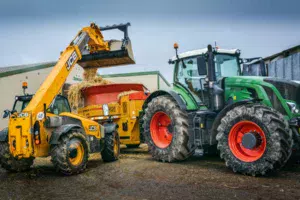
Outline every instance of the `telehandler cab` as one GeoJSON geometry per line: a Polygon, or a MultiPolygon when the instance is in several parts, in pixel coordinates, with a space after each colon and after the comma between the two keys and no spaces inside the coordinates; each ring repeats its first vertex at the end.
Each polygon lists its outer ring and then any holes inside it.
{"type": "Polygon", "coordinates": [[[9,117],[9,123],[8,127],[0,132],[0,164],[5,170],[18,172],[28,170],[36,157],[46,157],[50,155],[53,163],[56,169],[61,172],[68,175],[80,173],[85,169],[88,161],[89,153],[100,152],[104,161],[114,161],[118,159],[120,148],[120,142],[118,133],[116,128],[116,124],[109,120],[105,124],[101,125],[94,121],[72,113],[67,99],[59,94],[64,83],[74,65],[78,62],[85,68],[89,68],[91,63],[91,67],[95,67],[112,66],[122,64],[130,64],[135,62],[129,56],[129,52],[128,45],[130,41],[127,34],[127,28],[130,24],[115,25],[111,27],[105,27],[104,30],[118,29],[124,32],[125,38],[123,39],[121,48],[113,52],[110,47],[110,42],[104,40],[101,30],[98,26],[93,23],[88,27],[84,27],[61,55],[58,61],[51,72],[35,94],[31,95],[25,94],[26,82],[23,86],[24,92],[24,96],[16,96],[14,105],[12,111],[6,110],[3,117],[9,117]]]}
{"type": "Polygon", "coordinates": [[[168,91],[160,90],[153,93],[147,98],[143,106],[142,132],[144,133],[145,140],[154,159],[165,162],[171,162],[184,160],[194,154],[202,155],[219,151],[220,157],[225,160],[226,166],[237,172],[253,176],[264,175],[282,168],[290,158],[293,150],[299,150],[300,85],[292,81],[277,79],[268,77],[248,76],[242,76],[240,64],[240,51],[236,49],[229,50],[214,48],[209,44],[207,48],[183,53],[178,55],[177,51],[178,45],[174,44],[176,55],[168,62],[175,65],[174,72],[174,81],[173,88],[168,91]]]}

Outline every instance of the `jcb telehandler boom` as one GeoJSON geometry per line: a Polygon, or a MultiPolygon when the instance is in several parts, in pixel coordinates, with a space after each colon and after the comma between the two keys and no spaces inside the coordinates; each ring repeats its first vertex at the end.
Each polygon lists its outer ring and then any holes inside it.
{"type": "MultiPolygon", "coordinates": [[[[4,117],[10,117],[8,128],[0,132],[0,162],[2,167],[10,171],[22,171],[28,169],[32,165],[34,158],[51,155],[53,163],[58,170],[66,174],[70,174],[79,173],[85,169],[89,153],[100,151],[102,155],[102,159],[106,161],[113,161],[118,159],[119,151],[119,137],[114,123],[108,122],[103,126],[94,121],[82,117],[72,113],[67,99],[62,96],[58,95],[65,81],[75,64],[82,59],[84,52],[89,54],[84,56],[95,56],[102,57],[92,60],[89,57],[88,62],[96,61],[96,65],[91,67],[98,67],[109,66],[128,63],[126,55],[128,55],[126,44],[116,52],[110,50],[110,43],[105,41],[99,27],[93,23],[88,27],[84,27],[66,49],[62,53],[57,63],[49,75],[38,90],[35,95],[31,95],[17,96],[13,110],[5,112],[4,117]]],[[[130,24],[123,25],[114,25],[113,28],[117,28],[127,33],[127,28],[130,24]]],[[[130,42],[128,36],[122,42],[130,42]]],[[[89,67],[82,62],[85,68],[89,67]]]]}

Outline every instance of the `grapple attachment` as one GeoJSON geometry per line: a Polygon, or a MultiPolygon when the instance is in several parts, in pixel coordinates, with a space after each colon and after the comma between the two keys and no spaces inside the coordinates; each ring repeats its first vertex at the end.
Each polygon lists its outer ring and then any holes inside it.
{"type": "Polygon", "coordinates": [[[99,27],[102,32],[107,30],[118,29],[124,33],[124,37],[123,40],[112,40],[108,41],[110,51],[102,51],[94,53],[84,54],[83,54],[82,58],[78,63],[81,67],[86,68],[98,68],[111,67],[121,65],[131,64],[135,64],[135,62],[132,49],[131,42],[128,35],[128,26],[130,26],[130,23],[126,23],[128,24],[123,24],[103,27],[99,27]]]}

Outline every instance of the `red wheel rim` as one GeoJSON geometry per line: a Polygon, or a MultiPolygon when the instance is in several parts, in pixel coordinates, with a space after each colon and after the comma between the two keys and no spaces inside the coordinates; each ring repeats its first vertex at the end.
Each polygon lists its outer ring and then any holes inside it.
{"type": "Polygon", "coordinates": [[[155,113],[151,120],[150,125],[150,130],[152,139],[155,145],[160,148],[164,148],[168,147],[171,143],[173,136],[171,132],[170,132],[168,128],[171,124],[171,120],[169,116],[166,113],[162,112],[159,112],[155,113]]]}
{"type": "Polygon", "coordinates": [[[253,162],[261,158],[264,153],[266,149],[266,139],[264,131],[255,123],[250,121],[241,121],[234,125],[230,131],[228,139],[229,145],[231,151],[234,155],[237,158],[245,162],[253,162]],[[242,143],[242,139],[245,134],[250,132],[255,134],[258,138],[260,142],[255,147],[251,149],[247,148],[244,147],[242,143]]]}

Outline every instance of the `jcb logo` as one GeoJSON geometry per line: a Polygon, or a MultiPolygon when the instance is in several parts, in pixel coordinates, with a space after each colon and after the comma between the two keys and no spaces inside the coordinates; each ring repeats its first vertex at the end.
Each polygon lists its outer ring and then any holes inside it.
{"type": "Polygon", "coordinates": [[[97,126],[92,125],[90,126],[89,127],[89,131],[94,131],[92,132],[97,131],[97,126]]]}
{"type": "Polygon", "coordinates": [[[67,70],[69,71],[72,66],[76,60],[78,56],[77,55],[75,50],[71,55],[67,62],[67,70]]]}
{"type": "Polygon", "coordinates": [[[18,113],[18,118],[24,118],[28,117],[28,113],[20,113],[19,115],[18,113]]]}

